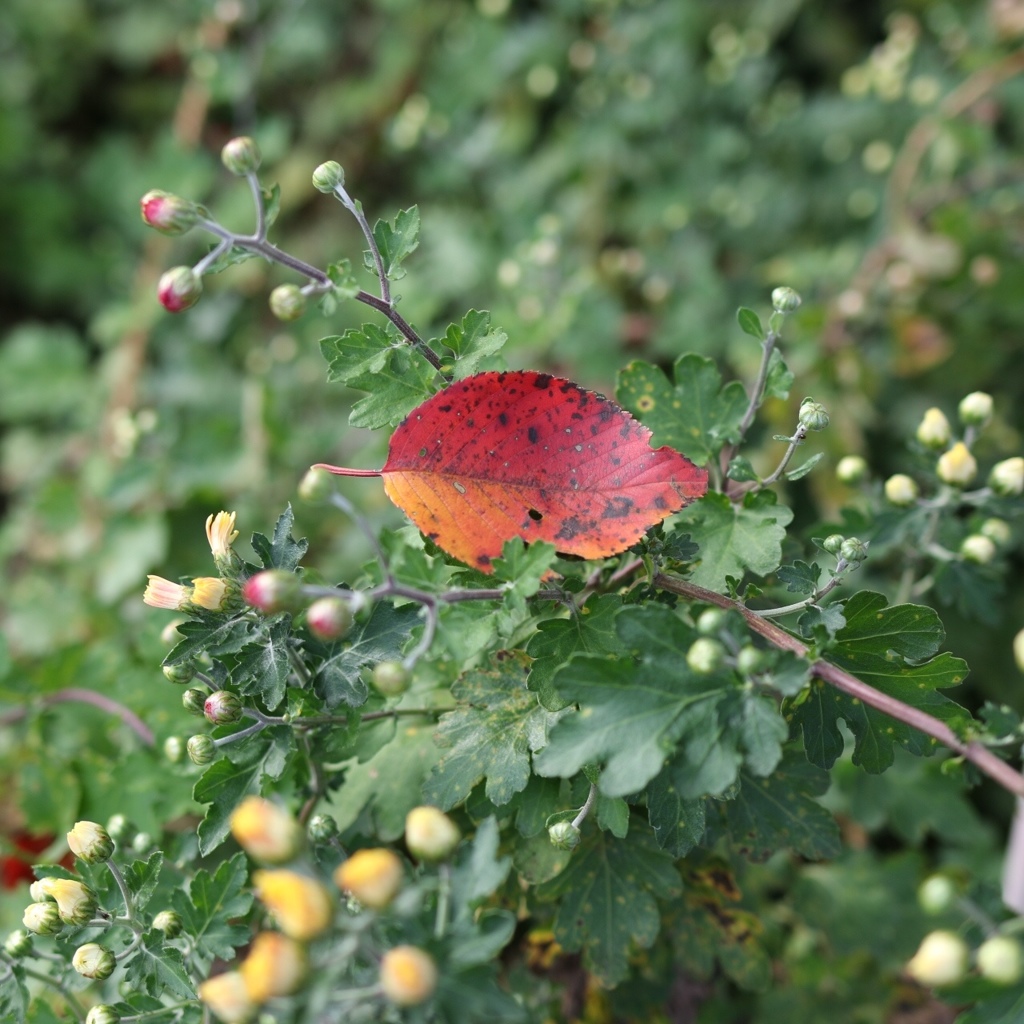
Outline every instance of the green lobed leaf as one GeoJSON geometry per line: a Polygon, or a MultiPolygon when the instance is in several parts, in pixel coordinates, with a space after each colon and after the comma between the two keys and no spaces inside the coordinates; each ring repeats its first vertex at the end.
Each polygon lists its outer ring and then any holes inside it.
{"type": "Polygon", "coordinates": [[[649,948],[657,937],[660,926],[660,914],[656,898],[675,899],[681,892],[680,880],[671,856],[658,848],[651,830],[641,823],[635,823],[626,839],[617,839],[604,832],[588,829],[565,869],[556,877],[536,889],[540,900],[560,899],[554,925],[554,934],[560,945],[569,952],[582,951],[585,966],[605,985],[615,985],[627,975],[632,947],[649,948]]]}
{"type": "Polygon", "coordinates": [[[642,362],[634,362],[618,374],[616,393],[618,402],[653,430],[653,445],[668,445],[680,451],[699,465],[705,465],[727,442],[738,440],[738,428],[749,401],[742,384],[735,380],[723,386],[720,372],[712,360],[692,353],[681,356],[674,365],[674,385],[659,368],[642,362]]]}
{"type": "Polygon", "coordinates": [[[246,855],[240,852],[219,865],[215,873],[200,869],[190,883],[187,894],[183,889],[176,890],[172,897],[172,906],[182,918],[183,931],[191,940],[194,959],[206,969],[215,959],[234,960],[234,950],[250,940],[251,932],[248,926],[240,922],[248,913],[253,903],[253,895],[247,888],[248,871],[246,855]]]}
{"type": "Polygon", "coordinates": [[[791,592],[811,595],[816,591],[821,573],[821,568],[815,563],[810,564],[798,559],[793,565],[785,565],[780,567],[777,572],[779,580],[787,585],[787,590],[791,592]]]}
{"type": "Polygon", "coordinates": [[[185,967],[181,951],[167,944],[162,933],[154,932],[146,935],[134,953],[124,961],[125,983],[136,991],[145,992],[153,996],[166,994],[178,999],[194,999],[196,994],[185,967]]]}
{"type": "Polygon", "coordinates": [[[676,858],[683,858],[700,843],[705,831],[706,800],[702,799],[683,799],[672,783],[669,773],[663,771],[651,781],[647,788],[647,801],[649,821],[659,846],[676,858]]]}
{"type": "MultiPolygon", "coordinates": [[[[472,309],[465,314],[460,325],[453,324],[449,326],[443,339],[438,340],[453,352],[457,361],[454,371],[454,379],[459,380],[475,372],[483,360],[499,351],[507,340],[507,335],[503,330],[491,327],[490,312],[472,309]]],[[[432,346],[437,347],[433,341],[432,346]]]]}
{"type": "Polygon", "coordinates": [[[291,668],[288,651],[291,634],[291,617],[286,615],[261,627],[259,639],[243,648],[237,657],[232,675],[242,694],[259,696],[269,710],[273,711],[283,701],[291,668]]]}
{"type": "Polygon", "coordinates": [[[544,706],[551,710],[560,710],[567,702],[560,698],[553,682],[557,672],[575,653],[614,654],[621,652],[621,643],[615,629],[615,619],[622,607],[622,599],[615,595],[594,595],[588,599],[583,608],[574,611],[566,618],[544,620],[539,624],[537,633],[527,642],[526,651],[533,659],[528,682],[531,689],[537,691],[544,706]]]}
{"type": "Polygon", "coordinates": [[[471,921],[475,907],[492,894],[505,882],[512,865],[512,858],[499,856],[500,834],[496,819],[492,815],[480,823],[471,842],[460,848],[451,872],[451,887],[455,924],[471,921]]]}
{"type": "Polygon", "coordinates": [[[736,456],[730,461],[727,472],[727,478],[740,482],[750,482],[759,480],[758,475],[749,459],[743,456],[736,456]]]}
{"type": "Polygon", "coordinates": [[[263,534],[253,533],[251,540],[252,547],[261,560],[263,569],[278,569],[293,572],[299,565],[308,548],[308,542],[304,539],[297,541],[290,535],[294,522],[294,513],[289,503],[276,522],[272,539],[268,540],[263,534]]]}
{"type": "Polygon", "coordinates": [[[349,386],[370,392],[366,397],[356,402],[349,417],[350,426],[368,429],[377,429],[398,424],[406,415],[436,392],[435,370],[411,345],[390,349],[380,370],[361,374],[350,379],[349,386]]]}
{"type": "Polygon", "coordinates": [[[2,1019],[14,1022],[28,1020],[27,1014],[30,997],[25,982],[24,969],[18,964],[11,964],[0,977],[0,1013],[2,1019]]]}
{"type": "Polygon", "coordinates": [[[226,620],[223,615],[207,612],[194,612],[197,618],[177,625],[177,631],[184,638],[176,644],[163,660],[163,666],[173,666],[207,652],[214,656],[237,652],[250,641],[255,626],[248,620],[238,617],[233,617],[226,620]]]}
{"type": "Polygon", "coordinates": [[[748,570],[762,577],[776,571],[781,560],[781,545],[786,535],[786,528],[793,518],[793,511],[778,503],[775,494],[769,490],[746,494],[741,504],[734,504],[723,494],[711,492],[681,511],[677,516],[678,528],[689,528],[700,545],[701,557],[690,578],[693,583],[722,593],[728,576],[739,578],[748,570]]]}
{"type": "MultiPolygon", "coordinates": [[[[385,273],[389,279],[397,280],[404,276],[404,271],[401,267],[401,262],[418,247],[419,241],[420,216],[418,207],[413,206],[398,213],[392,223],[379,219],[373,227],[373,235],[382,260],[385,273]]],[[[367,253],[364,261],[368,269],[375,270],[375,264],[367,253]]]]}
{"type": "Polygon", "coordinates": [[[526,680],[530,665],[530,658],[522,652],[499,651],[490,658],[490,668],[470,670],[462,674],[452,687],[452,695],[461,706],[441,717],[435,738],[439,746],[446,749],[423,788],[423,798],[447,811],[467,798],[480,779],[486,779],[485,796],[499,807],[525,788],[531,776],[531,754],[546,745],[549,727],[560,717],[541,706],[535,693],[527,688],[526,680]]]}
{"type": "Polygon", "coordinates": [[[357,328],[348,329],[343,335],[326,337],[320,340],[321,353],[328,364],[328,381],[348,383],[354,378],[376,373],[384,368],[390,348],[402,343],[397,334],[392,328],[366,323],[357,328]]]}
{"type": "Polygon", "coordinates": [[[151,854],[147,860],[136,860],[123,867],[122,872],[126,884],[133,897],[134,906],[136,910],[141,910],[147,905],[153,894],[159,881],[164,859],[163,852],[158,850],[151,854]]]}
{"type": "Polygon", "coordinates": [[[540,541],[526,544],[520,537],[508,539],[503,545],[502,555],[493,561],[494,574],[497,579],[505,582],[508,595],[521,609],[525,611],[525,600],[536,595],[541,585],[542,579],[557,557],[555,545],[540,541]]]}
{"type": "Polygon", "coordinates": [[[431,1001],[431,1019],[443,1024],[466,1024],[472,1020],[497,1024],[524,1024],[529,1019],[527,1012],[511,994],[503,990],[497,982],[495,964],[473,966],[465,970],[443,971],[440,976],[437,989],[431,1001]]]}

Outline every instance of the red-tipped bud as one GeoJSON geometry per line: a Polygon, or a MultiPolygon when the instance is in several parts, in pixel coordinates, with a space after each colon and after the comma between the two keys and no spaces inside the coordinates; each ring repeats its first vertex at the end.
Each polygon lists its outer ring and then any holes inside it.
{"type": "Polygon", "coordinates": [[[229,690],[218,690],[207,697],[204,703],[203,713],[208,721],[215,725],[231,724],[240,720],[243,712],[243,704],[239,697],[229,690]]]}
{"type": "Polygon", "coordinates": [[[269,570],[255,574],[247,580],[243,589],[243,597],[246,602],[265,614],[272,614],[283,611],[292,610],[297,606],[300,595],[301,581],[297,575],[283,570],[269,570]]]}
{"type": "Polygon", "coordinates": [[[307,300],[301,289],[293,284],[286,284],[276,287],[271,293],[269,299],[269,305],[273,314],[277,319],[288,322],[299,319],[305,311],[307,306],[307,300]]]}
{"type": "Polygon", "coordinates": [[[354,618],[347,602],[338,597],[323,597],[314,602],[307,611],[307,624],[311,632],[320,640],[331,641],[343,637],[351,627],[354,618]]]}
{"type": "Polygon", "coordinates": [[[200,297],[203,291],[201,278],[189,266],[179,266],[166,271],[159,280],[157,292],[160,303],[170,312],[175,313],[183,311],[194,305],[200,297]]]}
{"type": "Polygon", "coordinates": [[[158,190],[151,190],[142,197],[140,204],[142,221],[149,226],[167,235],[177,235],[186,232],[198,222],[200,215],[198,207],[193,203],[178,196],[158,190]]]}
{"type": "Polygon", "coordinates": [[[252,138],[244,136],[232,139],[222,147],[221,158],[226,169],[235,175],[242,176],[255,172],[259,168],[261,161],[261,156],[258,146],[252,138]]]}

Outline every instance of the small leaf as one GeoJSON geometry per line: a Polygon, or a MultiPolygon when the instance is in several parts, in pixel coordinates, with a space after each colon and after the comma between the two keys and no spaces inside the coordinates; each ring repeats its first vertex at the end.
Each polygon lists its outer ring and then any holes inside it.
{"type": "Polygon", "coordinates": [[[740,307],[737,312],[737,321],[742,331],[748,335],[760,341],[764,340],[766,336],[764,329],[758,316],[753,310],[744,307],[740,307]]]}
{"type": "Polygon", "coordinates": [[[728,478],[740,482],[758,481],[759,477],[750,461],[746,458],[742,456],[736,456],[730,461],[727,473],[728,478]]]}
{"type": "Polygon", "coordinates": [[[276,521],[273,537],[271,541],[259,533],[253,533],[251,540],[253,549],[261,559],[263,569],[280,569],[288,571],[295,571],[308,548],[308,543],[305,539],[297,541],[291,536],[291,530],[294,523],[294,515],[290,503],[276,521]]]}
{"type": "Polygon", "coordinates": [[[156,851],[146,860],[137,860],[130,863],[123,868],[123,877],[128,888],[134,898],[133,902],[136,910],[141,910],[146,906],[156,889],[162,869],[164,857],[162,851],[156,851]]]}
{"type": "Polygon", "coordinates": [[[481,361],[494,354],[502,348],[507,340],[507,335],[503,330],[491,328],[490,315],[487,311],[478,311],[474,309],[469,311],[463,318],[460,325],[449,325],[444,338],[439,341],[450,349],[456,357],[455,379],[461,379],[476,372],[481,361]]]}
{"type": "Polygon", "coordinates": [[[705,831],[705,799],[683,799],[673,785],[669,773],[663,771],[648,784],[647,791],[648,817],[659,846],[676,858],[683,858],[700,843],[705,831]]]}
{"type": "MultiPolygon", "coordinates": [[[[399,212],[392,224],[380,219],[374,226],[373,235],[383,263],[385,274],[389,279],[397,280],[404,276],[404,271],[401,267],[401,262],[417,248],[420,223],[418,207],[414,206],[399,212]]],[[[367,253],[367,269],[376,269],[372,260],[367,253]]]]}
{"type": "Polygon", "coordinates": [[[784,400],[788,397],[795,378],[793,373],[789,370],[779,350],[775,347],[769,361],[769,366],[764,389],[764,398],[776,398],[784,400]]]}
{"type": "Polygon", "coordinates": [[[131,956],[124,963],[126,984],[136,991],[145,992],[154,996],[164,993],[178,999],[195,999],[195,992],[185,967],[181,951],[166,944],[162,933],[150,933],[131,956]]]}
{"type": "Polygon", "coordinates": [[[475,907],[492,894],[503,884],[512,866],[511,857],[498,857],[500,834],[496,820],[492,815],[480,823],[472,842],[461,847],[452,870],[452,890],[455,921],[472,918],[475,907]]]}
{"type": "Polygon", "coordinates": [[[242,694],[259,696],[270,711],[274,711],[284,698],[291,667],[288,651],[291,632],[290,616],[283,616],[263,629],[259,640],[246,646],[239,654],[232,674],[242,694]]]}
{"type": "Polygon", "coordinates": [[[272,226],[275,222],[279,214],[280,208],[281,187],[276,183],[269,188],[265,187],[261,188],[261,193],[264,206],[264,219],[266,227],[272,226]]]}
{"type": "Polygon", "coordinates": [[[355,297],[360,289],[352,271],[351,260],[344,258],[335,262],[328,264],[326,271],[329,278],[334,285],[333,294],[340,298],[350,299],[355,297]]]}
{"type": "Polygon", "coordinates": [[[798,467],[785,473],[786,478],[791,481],[799,480],[809,474],[812,470],[824,457],[824,453],[817,453],[810,458],[798,467]]]}
{"type": "Polygon", "coordinates": [[[811,594],[817,590],[821,569],[816,563],[809,564],[801,560],[797,560],[793,565],[781,566],[777,573],[779,580],[787,585],[787,590],[794,593],[811,594]]]}

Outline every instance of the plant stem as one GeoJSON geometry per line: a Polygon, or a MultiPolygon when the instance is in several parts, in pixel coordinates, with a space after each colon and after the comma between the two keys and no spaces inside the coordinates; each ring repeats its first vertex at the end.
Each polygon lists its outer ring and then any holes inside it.
{"type": "Polygon", "coordinates": [[[733,451],[741,443],[751,425],[762,400],[767,378],[771,356],[776,345],[780,339],[780,335],[774,331],[770,331],[763,342],[762,349],[762,357],[757,376],[750,392],[748,406],[738,428],[738,440],[733,447],[733,451]]]}
{"type": "MultiPolygon", "coordinates": [[[[837,689],[931,737],[971,763],[1011,793],[1024,797],[1024,776],[976,741],[963,741],[944,722],[872,687],[846,671],[822,659],[816,659],[810,666],[812,675],[837,689]]],[[[656,587],[687,598],[738,611],[745,619],[749,628],[778,648],[806,658],[810,649],[799,640],[744,605],[725,596],[667,574],[658,573],[653,581],[656,587]]]]}
{"type": "Polygon", "coordinates": [[[785,470],[792,458],[797,448],[806,438],[808,431],[805,426],[799,424],[794,434],[790,439],[788,448],[775,470],[766,478],[758,482],[752,490],[756,492],[776,482],[785,470]]]}
{"type": "Polygon", "coordinates": [[[134,909],[130,893],[120,869],[112,859],[107,859],[106,865],[117,885],[122,897],[125,908],[125,913],[135,930],[136,926],[134,909]]]}
{"type": "MultiPolygon", "coordinates": [[[[78,702],[91,705],[118,717],[148,746],[153,746],[155,742],[154,735],[147,725],[132,711],[118,702],[98,692],[82,688],[71,687],[60,690],[41,698],[40,703],[45,706],[63,703],[78,702]]],[[[0,726],[13,724],[24,719],[29,713],[29,707],[20,707],[7,712],[0,718],[0,726]]]]}
{"type": "Polygon", "coordinates": [[[334,191],[336,196],[342,204],[355,218],[365,238],[374,263],[381,290],[381,299],[391,308],[390,285],[378,246],[369,225],[363,212],[361,203],[353,200],[342,185],[337,185],[334,191]]]}
{"type": "Polygon", "coordinates": [[[451,892],[451,869],[449,863],[442,863],[439,868],[439,876],[438,899],[435,922],[434,934],[436,939],[441,940],[444,936],[447,928],[448,910],[451,892]]]}
{"type": "Polygon", "coordinates": [[[591,783],[589,792],[586,801],[576,816],[571,823],[573,827],[578,829],[588,816],[596,800],[597,794],[597,786],[591,783]]]}
{"type": "Polygon", "coordinates": [[[816,604],[823,597],[841,584],[842,580],[840,573],[846,568],[845,560],[840,560],[835,573],[826,584],[806,599],[786,606],[768,609],[758,609],[755,613],[764,618],[780,617],[816,604]]]}

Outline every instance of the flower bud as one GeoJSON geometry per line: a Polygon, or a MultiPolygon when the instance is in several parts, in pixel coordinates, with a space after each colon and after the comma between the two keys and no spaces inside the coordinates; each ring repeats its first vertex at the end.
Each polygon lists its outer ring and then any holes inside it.
{"type": "Polygon", "coordinates": [[[310,468],[305,474],[298,487],[298,496],[308,502],[318,502],[327,499],[334,490],[334,482],[331,474],[324,470],[316,468],[310,468]]]}
{"type": "Polygon", "coordinates": [[[181,618],[176,618],[165,625],[160,634],[161,643],[168,647],[173,647],[183,639],[183,635],[179,632],[178,627],[187,621],[181,618]]]}
{"type": "Polygon", "coordinates": [[[196,204],[175,195],[158,190],[151,190],[144,195],[140,202],[141,217],[144,223],[166,235],[179,235],[187,231],[197,223],[200,216],[199,209],[196,204]]]}
{"type": "Polygon", "coordinates": [[[996,553],[996,547],[992,540],[981,534],[973,534],[966,537],[960,545],[960,553],[964,560],[982,565],[987,564],[993,559],[996,553]]]}
{"type": "Polygon", "coordinates": [[[825,538],[822,544],[823,549],[829,553],[834,555],[838,555],[846,537],[839,534],[832,534],[825,538]]]}
{"type": "Polygon", "coordinates": [[[200,983],[197,989],[200,1000],[225,1024],[244,1024],[254,1016],[258,1008],[257,1004],[250,999],[243,977],[239,971],[228,971],[200,983]]]}
{"type": "Polygon", "coordinates": [[[990,394],[982,392],[974,392],[964,397],[959,404],[958,409],[959,418],[964,425],[973,426],[983,426],[988,423],[992,416],[993,410],[993,400],[990,394]]]}
{"type": "Polygon", "coordinates": [[[372,673],[372,684],[383,696],[399,696],[408,689],[409,681],[409,674],[400,661],[382,661],[375,666],[372,673]]]}
{"type": "Polygon", "coordinates": [[[168,681],[176,684],[183,685],[189,683],[193,679],[196,674],[197,668],[196,663],[191,659],[187,659],[171,665],[164,665],[162,669],[163,674],[168,681]]]}
{"type": "Polygon", "coordinates": [[[176,911],[170,910],[162,910],[154,918],[152,924],[153,928],[163,933],[166,940],[170,940],[175,938],[180,935],[183,929],[183,922],[181,917],[176,911]]]}
{"type": "Polygon", "coordinates": [[[977,472],[977,461],[963,442],[958,442],[938,459],[936,470],[940,479],[947,484],[960,487],[965,486],[973,480],[977,472]]]}
{"type": "Polygon", "coordinates": [[[51,895],[46,891],[46,887],[42,885],[41,880],[36,880],[29,885],[29,893],[32,900],[36,902],[56,902],[51,895]]]}
{"type": "Polygon", "coordinates": [[[809,431],[819,431],[825,429],[829,423],[829,416],[824,406],[809,399],[804,399],[801,405],[798,416],[798,422],[809,431]]]}
{"type": "Polygon", "coordinates": [[[844,540],[839,551],[840,558],[851,564],[858,564],[867,558],[868,550],[868,545],[855,536],[844,540]]]}
{"type": "Polygon", "coordinates": [[[312,177],[312,182],[315,188],[324,193],[332,193],[338,186],[343,187],[345,183],[345,176],[344,171],[340,164],[335,161],[328,161],[319,165],[314,171],[312,177]]]}
{"type": "Polygon", "coordinates": [[[713,607],[703,610],[697,620],[696,627],[699,633],[706,635],[713,635],[719,633],[724,626],[726,618],[726,614],[722,608],[713,607]]]}
{"type": "Polygon", "coordinates": [[[133,838],[131,845],[133,851],[140,856],[144,856],[151,850],[154,845],[154,839],[150,833],[143,831],[139,831],[133,838]]]}
{"type": "Polygon", "coordinates": [[[725,655],[725,649],[718,641],[708,637],[699,637],[690,647],[686,656],[687,663],[691,670],[698,674],[709,674],[715,671],[723,662],[725,655]]]}
{"type": "Polygon", "coordinates": [[[90,1010],[86,1018],[85,1024],[119,1024],[122,1018],[118,1012],[113,1007],[108,1004],[96,1004],[90,1010]]]}
{"type": "Polygon", "coordinates": [[[1017,984],[1024,972],[1024,959],[1020,943],[1014,938],[1003,935],[995,935],[984,942],[977,951],[976,958],[978,969],[983,977],[998,984],[1005,985],[1017,984]]]}
{"type": "Polygon", "coordinates": [[[236,512],[219,511],[216,515],[211,515],[206,519],[205,529],[212,556],[217,569],[222,573],[231,573],[239,567],[240,560],[232,547],[233,542],[238,536],[238,532],[235,528],[236,512]]]}
{"type": "Polygon", "coordinates": [[[1012,538],[1012,530],[1009,524],[1004,520],[992,517],[984,521],[979,532],[990,540],[998,547],[1003,547],[1009,544],[1012,538]]]}
{"type": "Polygon", "coordinates": [[[421,860],[434,861],[444,860],[455,850],[461,838],[460,830],[449,817],[434,806],[419,806],[411,810],[406,817],[405,830],[405,838],[407,847],[414,856],[421,860]]]}
{"type": "Polygon", "coordinates": [[[108,820],[106,827],[106,831],[118,844],[123,845],[130,842],[136,830],[134,825],[122,814],[118,813],[111,816],[108,820]]]}
{"type": "Polygon", "coordinates": [[[168,312],[175,313],[184,311],[197,303],[203,290],[201,277],[189,266],[177,266],[165,272],[159,279],[157,290],[158,300],[168,312]]]}
{"type": "Polygon", "coordinates": [[[347,602],[338,597],[325,597],[317,600],[308,608],[306,618],[307,624],[311,632],[320,640],[331,641],[343,637],[351,627],[354,618],[347,602]]]}
{"type": "Polygon", "coordinates": [[[270,293],[269,304],[271,311],[276,318],[282,321],[289,322],[301,318],[307,308],[307,299],[301,288],[293,284],[286,284],[277,287],[270,293]]]}
{"type": "Polygon", "coordinates": [[[257,870],[252,877],[257,896],[274,918],[282,932],[294,939],[306,941],[314,938],[328,929],[333,918],[334,904],[326,888],[316,880],[292,871],[280,870],[257,870]]]}
{"type": "Polygon", "coordinates": [[[957,896],[955,884],[947,875],[935,874],[927,878],[919,887],[917,895],[919,905],[928,914],[937,915],[944,912],[953,906],[957,896]]]}
{"type": "Polygon", "coordinates": [[[793,312],[799,308],[802,302],[801,296],[793,289],[785,286],[774,288],[771,294],[771,299],[773,308],[776,312],[785,313],[793,312]]]}
{"type": "Polygon", "coordinates": [[[549,840],[554,847],[560,850],[570,851],[576,848],[581,840],[581,830],[570,821],[560,821],[549,827],[548,832],[549,840]]]}
{"type": "Polygon", "coordinates": [[[148,575],[148,583],[143,598],[144,603],[148,606],[163,609],[183,611],[189,609],[191,605],[191,588],[167,580],[155,575],[148,575]]]}
{"type": "Polygon", "coordinates": [[[23,913],[22,921],[25,929],[36,934],[47,935],[54,935],[61,931],[64,925],[55,902],[36,902],[30,904],[23,913]]]}
{"type": "Polygon", "coordinates": [[[988,482],[992,490],[1000,496],[1019,496],[1024,490],[1024,457],[1014,457],[998,463],[992,468],[988,482]]]}
{"type": "Polygon", "coordinates": [[[736,657],[736,666],[741,675],[746,676],[754,675],[762,665],[763,659],[762,653],[758,648],[748,644],[741,648],[736,657]]]}
{"type": "Polygon", "coordinates": [[[106,862],[114,852],[114,842],[104,828],[97,823],[88,821],[80,821],[75,823],[73,829],[67,833],[67,841],[72,853],[78,858],[88,864],[106,862]]]}
{"type": "Polygon", "coordinates": [[[308,973],[308,960],[304,946],[288,936],[269,931],[257,934],[252,943],[248,955],[239,968],[249,998],[254,1002],[261,1004],[272,998],[292,994],[300,988],[308,973]]]}
{"type": "Polygon", "coordinates": [[[850,455],[842,458],[836,466],[836,476],[839,481],[845,484],[850,485],[860,482],[867,475],[868,465],[865,459],[858,455],[850,455]]]}
{"type": "Polygon", "coordinates": [[[245,176],[257,171],[261,162],[261,155],[258,147],[253,139],[247,136],[242,136],[232,139],[223,146],[221,153],[221,160],[226,169],[231,173],[238,176],[245,176]]]}
{"type": "Polygon", "coordinates": [[[895,474],[887,479],[884,485],[884,493],[886,498],[891,504],[902,507],[911,506],[916,502],[919,492],[916,482],[908,476],[903,474],[895,474]]]}
{"type": "Polygon", "coordinates": [[[917,440],[926,447],[939,450],[943,449],[949,444],[952,435],[949,421],[940,409],[934,407],[928,409],[917,429],[916,434],[917,440]]]}
{"type": "Polygon", "coordinates": [[[232,591],[223,579],[211,577],[203,577],[192,580],[194,589],[191,600],[193,605],[212,611],[221,611],[226,609],[232,591]]]}
{"type": "Polygon", "coordinates": [[[330,814],[317,814],[310,819],[307,828],[309,839],[316,844],[328,844],[339,835],[339,829],[336,821],[330,814]]]}
{"type": "Polygon", "coordinates": [[[85,977],[96,980],[104,980],[112,974],[116,965],[114,955],[111,951],[96,943],[87,943],[78,947],[72,958],[72,965],[75,971],[85,977]]]}
{"type": "Polygon", "coordinates": [[[437,968],[432,958],[425,952],[417,947],[407,945],[393,948],[382,956],[380,971],[380,984],[387,999],[395,1005],[403,1007],[419,1005],[429,999],[436,987],[438,978],[437,968]]]}
{"type": "Polygon", "coordinates": [[[934,931],[925,937],[917,952],[907,965],[907,973],[921,984],[930,987],[948,985],[960,981],[964,976],[968,968],[969,951],[963,940],[954,933],[947,931],[934,931]]]}
{"type": "Polygon", "coordinates": [[[243,597],[246,602],[261,612],[268,615],[297,609],[301,594],[301,580],[296,574],[282,570],[267,570],[255,574],[246,581],[243,588],[243,597]]]}
{"type": "Polygon", "coordinates": [[[216,755],[216,747],[212,738],[206,734],[196,734],[189,738],[186,747],[189,758],[194,764],[202,766],[211,763],[216,755]]]}
{"type": "Polygon", "coordinates": [[[16,959],[33,954],[33,942],[31,933],[23,929],[17,929],[9,934],[4,943],[4,951],[11,957],[16,959]]]}
{"type": "Polygon", "coordinates": [[[207,720],[214,725],[220,725],[231,724],[240,720],[243,713],[243,703],[237,694],[227,690],[218,690],[208,696],[204,703],[203,712],[207,720]]]}
{"type": "Polygon", "coordinates": [[[334,881],[342,891],[348,893],[365,906],[379,910],[388,906],[397,894],[403,881],[403,870],[401,859],[389,849],[378,848],[358,850],[338,867],[334,874],[334,881]]]}
{"type": "Polygon", "coordinates": [[[301,827],[292,815],[284,809],[271,801],[255,795],[247,796],[235,809],[230,816],[230,829],[235,839],[248,854],[260,862],[270,864],[280,864],[294,859],[302,848],[304,836],[301,827]]]}
{"type": "Polygon", "coordinates": [[[166,759],[170,762],[174,764],[181,762],[186,753],[186,746],[184,740],[179,736],[173,735],[166,738],[163,745],[163,752],[166,759]]]}
{"type": "Polygon", "coordinates": [[[185,710],[191,714],[199,716],[205,714],[205,703],[211,692],[207,686],[187,688],[182,695],[182,705],[185,710]]]}
{"type": "Polygon", "coordinates": [[[97,907],[97,900],[92,890],[78,880],[50,877],[40,879],[40,886],[56,903],[60,918],[64,923],[79,926],[86,924],[92,919],[97,907]]]}
{"type": "Polygon", "coordinates": [[[1014,656],[1018,669],[1024,673],[1024,628],[1015,635],[1013,642],[1013,648],[1014,656]]]}

